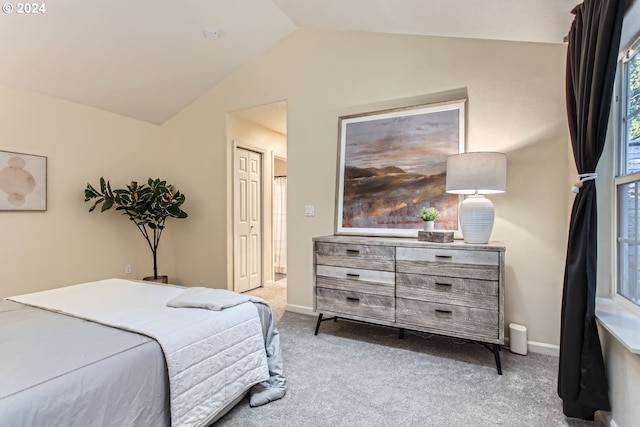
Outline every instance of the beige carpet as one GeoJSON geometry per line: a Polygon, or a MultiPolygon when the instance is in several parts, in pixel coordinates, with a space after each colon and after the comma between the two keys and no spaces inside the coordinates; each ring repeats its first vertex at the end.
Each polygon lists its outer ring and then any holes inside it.
{"type": "Polygon", "coordinates": [[[525,357],[506,350],[502,350],[503,376],[497,375],[492,354],[482,346],[455,339],[407,332],[404,339],[398,339],[397,329],[344,321],[324,322],[318,336],[314,336],[315,317],[285,311],[277,323],[281,338],[288,389],[283,399],[253,409],[246,398],[217,423],[217,427],[601,427],[601,423],[564,418],[561,403],[556,391],[558,358],[531,353],[525,357]]]}
{"type": "Polygon", "coordinates": [[[286,303],[286,293],[287,279],[285,278],[259,288],[246,292],[248,294],[260,297],[269,302],[274,313],[274,317],[276,321],[280,320],[285,311],[286,303]]]}
{"type": "Polygon", "coordinates": [[[249,292],[267,299],[273,306],[281,338],[288,389],[285,398],[260,407],[251,408],[246,398],[217,423],[215,427],[389,427],[495,427],[601,427],[601,423],[564,418],[561,402],[556,393],[558,358],[532,353],[526,356],[517,355],[505,349],[501,352],[504,375],[497,375],[492,355],[482,346],[456,339],[406,331],[405,339],[398,339],[397,329],[346,321],[324,322],[317,337],[313,335],[316,317],[284,312],[286,300],[286,280],[249,292]]]}

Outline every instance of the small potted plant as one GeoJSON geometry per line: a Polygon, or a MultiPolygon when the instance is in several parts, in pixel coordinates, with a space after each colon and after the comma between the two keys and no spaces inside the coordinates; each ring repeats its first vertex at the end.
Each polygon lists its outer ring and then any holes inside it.
{"type": "Polygon", "coordinates": [[[432,207],[428,207],[424,206],[421,210],[418,216],[424,221],[424,231],[434,231],[434,224],[435,220],[439,217],[440,213],[436,208],[432,207]]]}
{"type": "Polygon", "coordinates": [[[98,205],[102,204],[100,211],[103,212],[113,207],[128,217],[136,226],[147,242],[151,250],[153,258],[153,276],[144,277],[143,280],[167,282],[167,276],[158,276],[157,265],[157,252],[161,236],[165,226],[166,218],[187,218],[187,213],[182,210],[181,206],[185,200],[185,196],[163,180],[149,178],[146,184],[139,185],[135,180],[124,188],[112,189],[109,182],[101,177],[99,189],[94,188],[89,182],[85,189],[85,202],[93,201],[93,203],[88,212],[94,211],[98,205]]]}

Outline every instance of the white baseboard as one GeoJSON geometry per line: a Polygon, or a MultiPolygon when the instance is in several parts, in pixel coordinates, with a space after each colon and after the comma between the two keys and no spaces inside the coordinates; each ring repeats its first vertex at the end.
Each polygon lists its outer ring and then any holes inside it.
{"type": "MultiPolygon", "coordinates": [[[[552,356],[559,357],[559,346],[545,343],[531,341],[527,341],[527,348],[528,352],[536,353],[541,354],[552,356]]],[[[509,337],[505,337],[505,342],[504,346],[509,349],[509,344],[510,342],[509,337]]]]}
{"type": "Polygon", "coordinates": [[[540,342],[528,341],[528,347],[529,351],[536,353],[552,356],[559,357],[559,346],[540,342]]]}
{"type": "Polygon", "coordinates": [[[287,304],[285,308],[286,311],[294,312],[295,313],[308,315],[313,316],[317,315],[313,311],[312,307],[291,304],[287,304]]]}

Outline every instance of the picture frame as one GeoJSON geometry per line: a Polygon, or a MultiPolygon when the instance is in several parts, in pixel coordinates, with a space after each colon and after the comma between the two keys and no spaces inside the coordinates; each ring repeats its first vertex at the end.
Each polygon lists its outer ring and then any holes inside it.
{"type": "Polygon", "coordinates": [[[47,207],[47,157],[36,155],[5,151],[0,151],[0,211],[46,211],[47,207]]]}
{"type": "Polygon", "coordinates": [[[458,221],[458,208],[461,196],[446,193],[446,160],[449,156],[464,152],[466,144],[465,130],[466,108],[466,98],[449,101],[343,116],[339,117],[338,157],[336,195],[335,234],[346,234],[375,236],[416,237],[424,222],[418,216],[422,207],[434,207],[441,212],[434,229],[452,231],[460,235],[458,221]]]}

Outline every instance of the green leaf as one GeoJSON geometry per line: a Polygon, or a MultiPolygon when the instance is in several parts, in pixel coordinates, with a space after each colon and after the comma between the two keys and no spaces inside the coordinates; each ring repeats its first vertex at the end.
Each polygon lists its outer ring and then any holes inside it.
{"type": "Polygon", "coordinates": [[[102,207],[101,212],[103,212],[110,209],[113,205],[114,201],[113,199],[106,199],[102,207]]]}
{"type": "Polygon", "coordinates": [[[104,199],[102,198],[100,198],[90,207],[89,212],[91,212],[95,210],[96,206],[100,203],[104,201],[104,199]]]}
{"type": "Polygon", "coordinates": [[[167,208],[167,210],[171,215],[172,217],[177,218],[186,218],[187,216],[186,212],[182,211],[178,206],[171,206],[167,208]]]}

